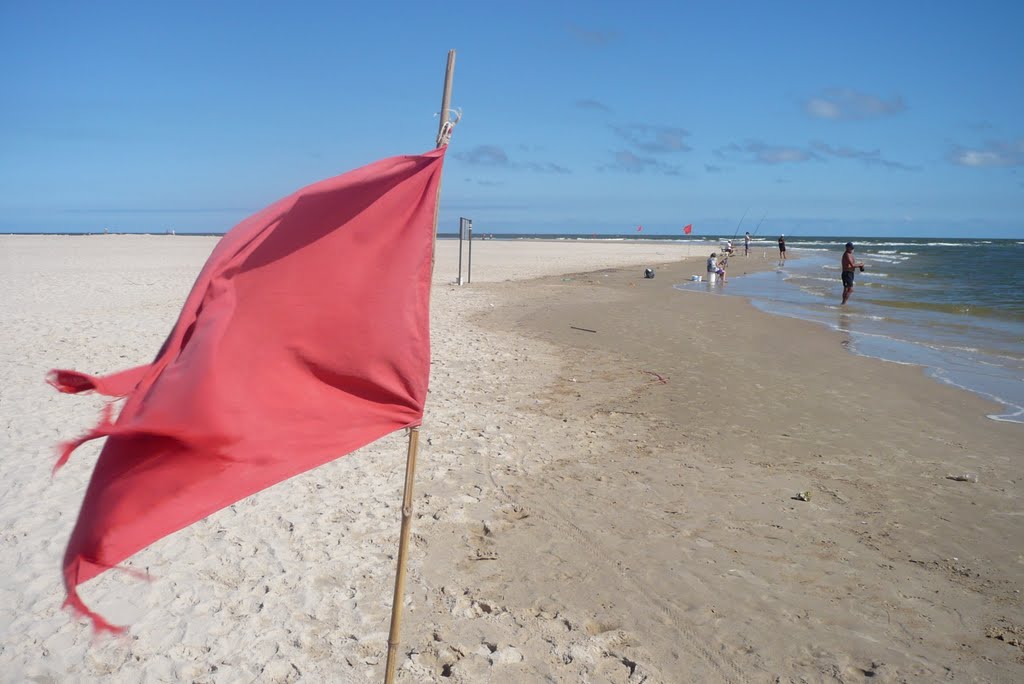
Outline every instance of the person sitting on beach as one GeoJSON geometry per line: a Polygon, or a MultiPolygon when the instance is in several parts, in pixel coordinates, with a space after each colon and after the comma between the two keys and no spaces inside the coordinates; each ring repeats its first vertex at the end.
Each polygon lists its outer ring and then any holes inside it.
{"type": "Polygon", "coordinates": [[[727,240],[723,247],[723,251],[726,255],[731,256],[734,250],[732,240],[727,240]]]}
{"type": "Polygon", "coordinates": [[[721,261],[717,261],[717,253],[712,253],[707,261],[707,271],[709,275],[709,281],[711,280],[710,275],[714,274],[719,277],[725,283],[726,277],[725,265],[727,264],[728,257],[723,258],[721,261]]]}

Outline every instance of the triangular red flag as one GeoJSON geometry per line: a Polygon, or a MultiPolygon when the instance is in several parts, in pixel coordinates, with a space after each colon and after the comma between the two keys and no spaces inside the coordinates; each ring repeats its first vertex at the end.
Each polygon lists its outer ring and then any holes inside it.
{"type": "Polygon", "coordinates": [[[684,227],[683,232],[686,234],[691,234],[692,232],[692,224],[688,224],[688,225],[684,227]]]}
{"type": "Polygon", "coordinates": [[[637,227],[637,232],[639,232],[643,230],[643,229],[642,225],[641,225],[637,227]]]}
{"type": "Polygon", "coordinates": [[[85,440],[106,437],[63,560],[68,606],[93,620],[96,629],[121,630],[86,608],[75,588],[155,541],[268,486],[342,456],[396,430],[421,424],[429,374],[429,301],[435,210],[445,147],[422,155],[389,158],[307,187],[242,221],[221,239],[204,266],[166,342],[151,364],[99,378],[71,371],[52,371],[49,382],[69,393],[91,390],[128,397],[118,417],[111,421],[109,409],[99,427],[66,447],[57,467],[85,440]]]}

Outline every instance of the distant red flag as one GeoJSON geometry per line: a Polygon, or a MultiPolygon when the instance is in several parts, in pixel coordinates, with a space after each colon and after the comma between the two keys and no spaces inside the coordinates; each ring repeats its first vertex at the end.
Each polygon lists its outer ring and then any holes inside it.
{"type": "Polygon", "coordinates": [[[683,232],[688,235],[692,233],[692,224],[688,224],[683,228],[683,232]]]}
{"type": "Polygon", "coordinates": [[[639,232],[643,230],[643,229],[642,225],[641,225],[637,227],[637,232],[639,232]]]}
{"type": "Polygon", "coordinates": [[[82,603],[75,588],[155,541],[266,487],[346,454],[396,430],[421,423],[429,373],[429,301],[435,209],[445,147],[422,155],[389,158],[307,187],[242,221],[220,240],[197,279],[167,340],[153,363],[99,378],[72,371],[53,371],[48,380],[64,393],[91,391],[128,397],[119,415],[112,421],[109,408],[98,428],[65,447],[56,468],[84,441],[106,437],[63,560],[67,603],[101,630],[120,631],[82,603]]]}

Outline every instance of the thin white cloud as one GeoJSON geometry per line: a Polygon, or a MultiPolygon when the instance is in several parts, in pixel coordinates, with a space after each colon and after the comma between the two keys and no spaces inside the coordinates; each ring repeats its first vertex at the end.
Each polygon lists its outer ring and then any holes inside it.
{"type": "Polygon", "coordinates": [[[458,153],[454,155],[456,159],[470,165],[493,168],[520,169],[541,173],[570,174],[571,170],[561,165],[551,162],[516,162],[512,160],[502,147],[494,145],[479,145],[467,151],[458,153]]]}
{"type": "Polygon", "coordinates": [[[964,125],[971,130],[977,132],[984,132],[993,131],[995,128],[994,124],[986,120],[976,120],[972,121],[967,121],[964,125]]]}
{"type": "Polygon", "coordinates": [[[815,154],[803,148],[791,146],[773,145],[756,140],[750,140],[741,145],[733,143],[715,151],[716,155],[724,159],[742,159],[753,162],[772,165],[786,163],[798,163],[813,160],[818,158],[815,154]]]}
{"type": "Polygon", "coordinates": [[[614,153],[614,162],[599,166],[597,170],[623,171],[631,173],[642,173],[649,172],[672,176],[679,175],[679,167],[666,163],[654,158],[640,156],[629,150],[620,150],[614,153]]]}
{"type": "Polygon", "coordinates": [[[458,159],[472,165],[499,167],[506,167],[510,166],[510,161],[508,155],[502,148],[492,145],[480,145],[466,151],[458,153],[454,156],[458,159]]]}
{"type": "Polygon", "coordinates": [[[521,166],[526,169],[537,172],[563,174],[570,174],[571,170],[566,167],[550,162],[543,162],[539,163],[535,162],[524,162],[521,166]]]}
{"type": "Polygon", "coordinates": [[[573,24],[568,27],[571,34],[586,44],[598,47],[603,47],[617,40],[618,34],[613,31],[601,31],[586,29],[577,25],[573,24]]]}
{"type": "Polygon", "coordinates": [[[1024,138],[1013,141],[990,141],[980,148],[970,148],[959,146],[954,146],[947,155],[947,160],[956,165],[975,168],[998,167],[1012,167],[1024,165],[1024,138]]]}
{"type": "Polygon", "coordinates": [[[715,151],[715,155],[724,160],[745,161],[769,165],[800,163],[811,161],[824,161],[830,158],[846,159],[860,161],[866,165],[903,170],[918,170],[917,167],[883,158],[879,150],[864,150],[843,146],[836,147],[820,141],[810,143],[809,147],[770,144],[759,140],[749,140],[741,144],[732,143],[715,151]]]}
{"type": "Polygon", "coordinates": [[[906,106],[902,97],[898,96],[888,100],[869,94],[850,89],[828,89],[820,95],[808,99],[804,104],[805,111],[812,117],[831,120],[860,120],[895,115],[905,110],[906,106]]]}
{"type": "Polygon", "coordinates": [[[833,119],[841,118],[841,109],[835,104],[831,102],[816,98],[812,98],[805,105],[807,112],[816,118],[833,119]]]}
{"type": "Polygon", "coordinates": [[[582,109],[587,109],[607,112],[611,111],[610,107],[599,101],[594,99],[581,99],[576,101],[575,106],[582,109]]]}
{"type": "Polygon", "coordinates": [[[616,124],[611,126],[613,131],[635,148],[642,151],[661,154],[665,153],[684,152],[692,149],[683,141],[690,134],[687,130],[676,127],[642,124],[616,124]]]}
{"type": "Polygon", "coordinates": [[[815,151],[827,156],[845,159],[859,160],[866,165],[873,166],[879,166],[891,169],[906,170],[920,170],[916,167],[883,158],[879,150],[860,150],[848,147],[834,147],[822,142],[813,142],[812,147],[815,151]]]}

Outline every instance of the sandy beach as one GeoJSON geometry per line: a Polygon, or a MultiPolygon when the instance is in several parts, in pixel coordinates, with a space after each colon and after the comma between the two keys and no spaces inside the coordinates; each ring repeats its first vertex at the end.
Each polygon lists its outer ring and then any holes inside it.
{"type": "MultiPolygon", "coordinates": [[[[400,682],[1008,682],[1024,680],[1024,555],[1022,426],[986,419],[994,408],[982,398],[932,381],[917,368],[855,356],[844,349],[844,336],[814,324],[761,314],[743,299],[679,291],[671,286],[702,272],[710,244],[475,240],[471,285],[456,285],[458,241],[440,240],[433,274],[431,387],[422,433],[398,675],[400,682]],[[947,479],[969,470],[978,482],[947,479]]],[[[52,479],[56,445],[94,425],[104,400],[60,395],[42,380],[52,367],[104,373],[149,361],[163,341],[216,237],[112,236],[0,236],[2,444],[0,595],[0,680],[15,682],[361,682],[382,680],[397,548],[406,438],[401,433],[257,494],[149,547],[125,564],[151,577],[150,582],[112,571],[81,587],[85,602],[130,629],[125,637],[96,640],[87,625],[64,612],[59,564],[100,445],[89,443],[52,479]]],[[[772,252],[731,259],[730,278],[774,264],[772,252]]]]}

